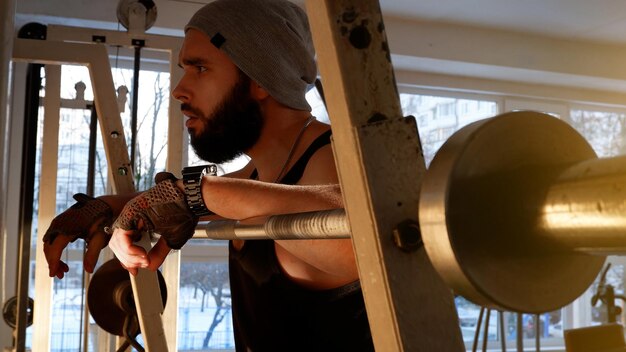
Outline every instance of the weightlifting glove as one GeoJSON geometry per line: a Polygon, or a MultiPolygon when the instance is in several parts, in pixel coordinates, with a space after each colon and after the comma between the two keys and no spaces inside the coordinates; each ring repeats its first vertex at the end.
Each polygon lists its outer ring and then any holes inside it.
{"type": "Polygon", "coordinates": [[[160,234],[164,239],[170,248],[179,249],[193,236],[198,219],[191,211],[188,206],[183,192],[175,184],[176,178],[170,173],[160,173],[154,178],[158,184],[134,198],[127,203],[112,227],[127,230],[138,230],[139,220],[143,222],[142,230],[153,231],[160,234]]]}
{"type": "Polygon", "coordinates": [[[82,193],[76,193],[73,197],[77,202],[65,211],[54,218],[50,226],[43,237],[43,241],[52,244],[55,238],[60,234],[70,236],[70,241],[73,242],[78,238],[83,238],[88,244],[95,233],[89,231],[94,224],[98,224],[98,228],[103,229],[111,225],[113,215],[112,210],[108,204],[100,199],[94,198],[82,193]]]}

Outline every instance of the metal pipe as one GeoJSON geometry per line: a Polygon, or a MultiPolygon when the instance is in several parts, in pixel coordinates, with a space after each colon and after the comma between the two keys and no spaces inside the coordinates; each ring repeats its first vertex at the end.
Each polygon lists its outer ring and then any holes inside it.
{"type": "MultiPolygon", "coordinates": [[[[87,185],[86,194],[94,197],[95,180],[96,150],[98,127],[98,122],[97,111],[94,104],[88,105],[90,113],[88,158],[87,179],[87,185]]],[[[81,303],[84,308],[82,318],[82,342],[81,351],[88,351],[90,326],[89,319],[90,315],[88,305],[84,304],[91,277],[91,275],[84,270],[82,273],[83,290],[82,301],[81,303]]],[[[86,246],[83,250],[86,251],[86,246]]]]}
{"type": "Polygon", "coordinates": [[[485,352],[487,351],[488,339],[489,328],[491,309],[486,308],[486,314],[484,326],[483,335],[483,342],[482,351],[485,352]]]}
{"type": "Polygon", "coordinates": [[[516,328],[516,351],[519,352],[523,352],[524,350],[523,337],[523,314],[521,313],[517,313],[516,328]]]}
{"type": "Polygon", "coordinates": [[[194,237],[207,237],[218,240],[225,240],[242,239],[246,240],[255,239],[272,239],[276,240],[295,239],[327,239],[350,238],[350,231],[344,208],[324,211],[277,215],[240,221],[234,220],[222,220],[206,222],[199,222],[194,237]]]}
{"type": "Polygon", "coordinates": [[[87,185],[86,194],[94,197],[95,179],[96,153],[97,135],[98,131],[97,112],[94,105],[89,105],[88,107],[91,113],[90,118],[90,124],[88,155],[87,181],[87,185]]]}
{"type": "Polygon", "coordinates": [[[21,174],[20,211],[17,276],[17,298],[18,296],[15,348],[20,351],[25,349],[27,320],[27,304],[28,296],[31,241],[35,176],[36,153],[38,121],[39,95],[42,80],[41,71],[43,64],[29,64],[27,77],[26,100],[23,137],[21,174]]]}
{"type": "Polygon", "coordinates": [[[539,314],[535,314],[533,317],[535,334],[535,348],[536,352],[540,352],[540,347],[541,329],[540,322],[541,322],[539,314]]]}
{"type": "Polygon", "coordinates": [[[592,159],[578,163],[562,172],[554,184],[550,186],[540,216],[540,236],[553,246],[560,248],[593,254],[605,255],[626,253],[626,155],[610,158],[592,159]]]}
{"type": "Polygon", "coordinates": [[[506,352],[506,333],[504,316],[504,312],[500,310],[498,312],[498,322],[500,333],[501,350],[502,352],[506,352]]]}
{"type": "Polygon", "coordinates": [[[472,348],[472,352],[476,352],[478,344],[483,317],[484,313],[487,308],[485,307],[481,307],[477,321],[475,330],[473,343],[472,348]]]}
{"type": "Polygon", "coordinates": [[[137,167],[136,158],[137,130],[138,112],[139,79],[141,58],[141,45],[135,45],[134,50],[133,82],[131,116],[131,125],[130,160],[131,167],[133,170],[133,175],[137,175],[136,165],[137,167]]]}
{"type": "MultiPolygon", "coordinates": [[[[10,118],[10,101],[12,97],[10,81],[12,77],[11,63],[14,33],[14,21],[16,9],[16,0],[5,0],[0,2],[0,119],[0,267],[5,268],[0,271],[0,302],[4,302],[8,298],[7,275],[6,268],[10,267],[7,262],[6,252],[7,234],[7,226],[5,215],[8,203],[7,195],[8,193],[8,175],[10,118]]],[[[7,328],[0,328],[0,341],[8,341],[11,336],[7,328]]]]}

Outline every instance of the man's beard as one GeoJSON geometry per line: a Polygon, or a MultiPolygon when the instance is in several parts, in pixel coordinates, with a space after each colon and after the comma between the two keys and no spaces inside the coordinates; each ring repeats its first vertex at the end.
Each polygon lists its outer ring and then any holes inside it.
{"type": "Polygon", "coordinates": [[[224,163],[232,160],[248,151],[258,141],[263,123],[263,119],[258,102],[254,101],[250,94],[250,79],[240,72],[240,77],[231,91],[213,113],[208,116],[204,115],[198,110],[190,105],[185,103],[181,105],[181,111],[190,112],[204,124],[203,130],[198,133],[189,128],[190,143],[199,158],[212,163],[224,163]]]}

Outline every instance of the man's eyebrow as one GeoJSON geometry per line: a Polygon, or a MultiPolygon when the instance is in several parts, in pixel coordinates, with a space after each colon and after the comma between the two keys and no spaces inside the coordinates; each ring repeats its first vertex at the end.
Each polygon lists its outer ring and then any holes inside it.
{"type": "Polygon", "coordinates": [[[184,66],[182,65],[189,66],[193,66],[204,65],[208,62],[204,59],[200,58],[184,58],[179,62],[178,66],[182,68],[184,66]]]}

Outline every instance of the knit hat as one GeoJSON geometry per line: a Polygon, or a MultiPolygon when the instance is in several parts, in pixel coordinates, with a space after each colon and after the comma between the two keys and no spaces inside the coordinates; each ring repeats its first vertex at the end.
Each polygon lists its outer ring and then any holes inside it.
{"type": "Polygon", "coordinates": [[[306,14],[300,7],[286,0],[217,0],[204,6],[193,15],[184,31],[194,28],[208,35],[214,45],[225,53],[244,73],[261,86],[277,101],[294,109],[311,111],[311,109],[305,98],[307,86],[315,81],[317,71],[313,44],[306,14]]]}

